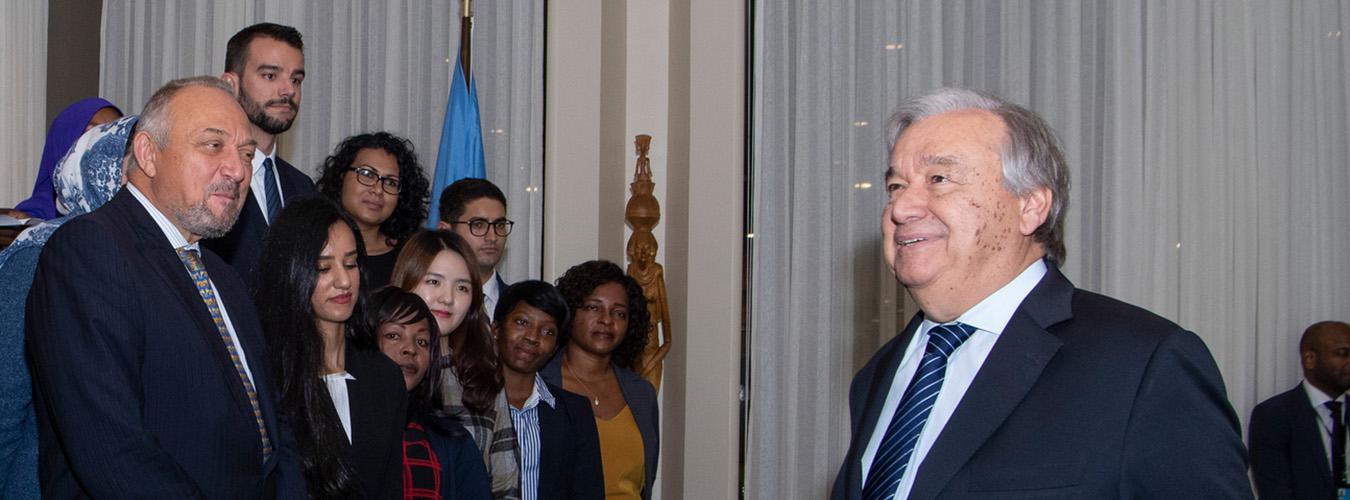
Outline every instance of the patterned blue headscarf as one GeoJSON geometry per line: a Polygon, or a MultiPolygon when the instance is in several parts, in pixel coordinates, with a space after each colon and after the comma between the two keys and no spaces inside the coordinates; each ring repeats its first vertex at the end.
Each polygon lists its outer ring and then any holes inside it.
{"type": "Polygon", "coordinates": [[[83,134],[57,165],[53,174],[53,183],[56,194],[57,210],[64,215],[23,231],[9,247],[0,253],[0,266],[21,249],[42,246],[61,224],[72,218],[88,213],[108,202],[121,189],[123,174],[123,160],[132,130],[139,116],[132,115],[94,128],[83,134]]]}

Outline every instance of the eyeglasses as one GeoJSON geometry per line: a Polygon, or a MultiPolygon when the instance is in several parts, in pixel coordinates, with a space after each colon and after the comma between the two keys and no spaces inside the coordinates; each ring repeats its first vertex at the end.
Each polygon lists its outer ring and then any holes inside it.
{"type": "Polygon", "coordinates": [[[472,235],[481,237],[486,235],[489,226],[491,226],[498,237],[505,237],[509,235],[513,228],[514,222],[507,219],[502,219],[495,221],[490,221],[480,218],[477,218],[466,221],[448,221],[452,224],[467,224],[472,235]]]}
{"type": "Polygon", "coordinates": [[[354,171],[357,175],[357,179],[360,184],[367,186],[375,186],[377,183],[382,184],[383,191],[389,194],[398,195],[401,188],[401,180],[396,176],[380,176],[378,172],[372,168],[365,166],[360,167],[347,167],[347,170],[354,171]]]}

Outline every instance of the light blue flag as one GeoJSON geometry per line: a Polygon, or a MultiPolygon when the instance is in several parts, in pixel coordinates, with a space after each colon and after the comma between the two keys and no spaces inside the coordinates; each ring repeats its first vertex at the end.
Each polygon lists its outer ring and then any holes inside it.
{"type": "Polygon", "coordinates": [[[432,229],[436,227],[439,217],[439,199],[442,190],[459,179],[468,178],[485,178],[485,162],[475,84],[470,74],[467,81],[458,59],[454,71],[447,104],[432,187],[427,226],[432,229]]]}

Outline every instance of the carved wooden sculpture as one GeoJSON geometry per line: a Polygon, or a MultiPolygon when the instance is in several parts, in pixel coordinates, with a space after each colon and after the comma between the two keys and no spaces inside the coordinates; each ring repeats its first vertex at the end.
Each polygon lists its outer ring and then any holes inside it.
{"type": "Polygon", "coordinates": [[[625,219],[633,232],[627,244],[627,254],[629,261],[627,271],[643,288],[651,320],[648,342],[638,364],[638,373],[659,391],[664,357],[668,354],[672,340],[672,330],[662,264],[655,262],[658,244],[651,230],[659,223],[660,217],[659,203],[652,193],[654,186],[648,155],[651,137],[647,135],[637,135],[635,141],[638,156],[634,180],[630,185],[631,197],[626,205],[625,219]]]}

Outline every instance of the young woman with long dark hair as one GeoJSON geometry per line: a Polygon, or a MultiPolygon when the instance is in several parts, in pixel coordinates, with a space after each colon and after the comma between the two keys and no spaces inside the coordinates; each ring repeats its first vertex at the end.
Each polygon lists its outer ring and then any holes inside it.
{"type": "Polygon", "coordinates": [[[255,300],[278,383],[282,411],[294,430],[309,495],[316,498],[401,498],[401,447],[407,400],[403,380],[397,366],[380,353],[358,349],[357,343],[370,338],[365,329],[361,265],[366,255],[356,226],[335,204],[320,197],[289,203],[271,224],[258,268],[260,281],[255,300]]]}
{"type": "Polygon", "coordinates": [[[448,230],[419,232],[410,238],[399,255],[391,280],[392,284],[417,295],[423,299],[435,318],[441,338],[441,396],[444,410],[469,431],[480,451],[490,476],[493,497],[499,499],[520,499],[519,456],[515,432],[505,397],[495,349],[483,307],[483,295],[471,249],[463,238],[448,230]]]}

